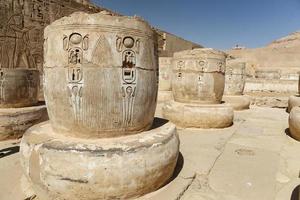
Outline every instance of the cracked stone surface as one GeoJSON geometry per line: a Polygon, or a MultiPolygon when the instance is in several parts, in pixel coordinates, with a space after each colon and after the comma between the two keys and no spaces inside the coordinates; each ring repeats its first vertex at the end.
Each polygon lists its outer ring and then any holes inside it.
{"type": "MultiPolygon", "coordinates": [[[[272,200],[277,200],[290,199],[292,191],[299,183],[300,161],[299,157],[300,149],[300,143],[287,135],[288,121],[288,115],[284,109],[253,107],[249,110],[235,112],[235,122],[233,126],[225,129],[212,129],[208,130],[196,129],[179,129],[178,131],[181,141],[180,151],[182,155],[173,178],[167,185],[156,191],[138,199],[140,200],[251,200],[255,199],[272,200]]],[[[0,199],[20,200],[25,198],[21,190],[21,169],[19,164],[18,153],[11,154],[4,157],[2,152],[0,160],[1,179],[0,180],[0,199]]],[[[16,146],[18,141],[0,142],[0,150],[16,146]]]]}

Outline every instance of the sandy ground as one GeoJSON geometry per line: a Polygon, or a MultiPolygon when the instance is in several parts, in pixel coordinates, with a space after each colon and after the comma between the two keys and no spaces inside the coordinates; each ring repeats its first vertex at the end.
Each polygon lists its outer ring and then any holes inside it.
{"type": "MultiPolygon", "coordinates": [[[[175,174],[171,182],[159,190],[138,199],[140,200],[257,200],[286,200],[291,199],[291,195],[294,188],[299,184],[300,160],[299,156],[300,150],[300,143],[296,141],[288,135],[288,115],[284,109],[253,107],[250,110],[235,112],[235,121],[232,127],[224,129],[213,129],[209,130],[195,129],[188,129],[178,130],[181,142],[180,156],[175,174]]],[[[19,163],[18,141],[0,142],[0,200],[23,200],[25,197],[22,192],[21,187],[21,180],[22,170],[19,163]]],[[[156,115],[160,115],[160,104],[156,115]]]]}

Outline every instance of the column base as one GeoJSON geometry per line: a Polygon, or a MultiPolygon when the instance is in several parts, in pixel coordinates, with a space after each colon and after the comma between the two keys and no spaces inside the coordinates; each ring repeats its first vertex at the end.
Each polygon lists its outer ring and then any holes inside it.
{"type": "Polygon", "coordinates": [[[47,110],[45,105],[40,105],[36,106],[19,108],[0,108],[0,140],[13,139],[20,138],[27,129],[34,125],[43,121],[44,121],[48,120],[47,110]]]}
{"type": "Polygon", "coordinates": [[[231,126],[233,123],[234,114],[233,109],[230,105],[226,104],[195,104],[181,103],[173,101],[165,103],[163,110],[163,116],[174,123],[178,126],[184,128],[202,128],[206,129],[213,128],[225,128],[231,126]]]}
{"type": "Polygon", "coordinates": [[[293,107],[296,107],[300,106],[300,96],[298,95],[292,95],[294,96],[290,96],[288,101],[288,105],[287,112],[290,113],[293,107]]]}
{"type": "Polygon", "coordinates": [[[21,157],[22,163],[26,176],[32,185],[34,191],[39,199],[48,200],[66,200],[83,199],[87,200],[102,199],[129,199],[141,196],[147,193],[154,191],[164,185],[172,176],[176,165],[179,152],[179,139],[177,134],[175,125],[163,119],[155,119],[154,124],[152,129],[139,134],[121,137],[97,139],[82,139],[62,136],[57,134],[53,131],[49,122],[38,124],[27,131],[24,136],[21,143],[21,157]]]}
{"type": "Polygon", "coordinates": [[[250,108],[250,105],[251,101],[249,97],[241,95],[224,95],[223,97],[223,101],[233,107],[234,110],[238,111],[245,110],[250,108]]]}

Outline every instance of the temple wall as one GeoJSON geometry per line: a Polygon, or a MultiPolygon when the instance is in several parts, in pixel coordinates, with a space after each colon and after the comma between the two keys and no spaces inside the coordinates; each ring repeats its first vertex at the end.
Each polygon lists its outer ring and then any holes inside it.
{"type": "Polygon", "coordinates": [[[0,68],[34,68],[42,70],[43,60],[43,31],[45,26],[57,19],[70,14],[76,11],[97,12],[102,9],[86,4],[88,3],[86,0],[84,5],[74,0],[2,0],[0,3],[0,68]]]}
{"type": "Polygon", "coordinates": [[[177,36],[166,32],[161,30],[157,30],[157,32],[159,36],[158,42],[159,46],[159,56],[162,57],[172,57],[175,52],[186,50],[191,50],[195,48],[200,48],[204,47],[200,45],[186,40],[181,38],[177,36]]]}

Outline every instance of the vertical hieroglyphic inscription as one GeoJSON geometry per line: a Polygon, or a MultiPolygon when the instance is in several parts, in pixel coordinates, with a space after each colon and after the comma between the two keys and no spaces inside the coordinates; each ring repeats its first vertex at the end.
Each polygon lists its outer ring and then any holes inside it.
{"type": "Polygon", "coordinates": [[[126,126],[130,126],[132,123],[133,114],[134,106],[134,102],[136,94],[137,78],[138,76],[136,66],[136,56],[139,52],[140,44],[140,40],[129,36],[123,37],[117,36],[116,43],[116,48],[118,52],[122,53],[122,73],[121,88],[123,100],[123,125],[126,126]]]}
{"type": "Polygon", "coordinates": [[[68,36],[66,34],[63,38],[63,46],[64,50],[68,52],[68,64],[67,75],[69,98],[70,103],[73,109],[73,113],[76,121],[80,120],[81,107],[82,103],[83,85],[84,84],[82,64],[83,64],[83,52],[87,50],[88,50],[89,37],[87,35],[83,37],[81,34],[77,33],[72,33],[72,34],[68,36]]]}

